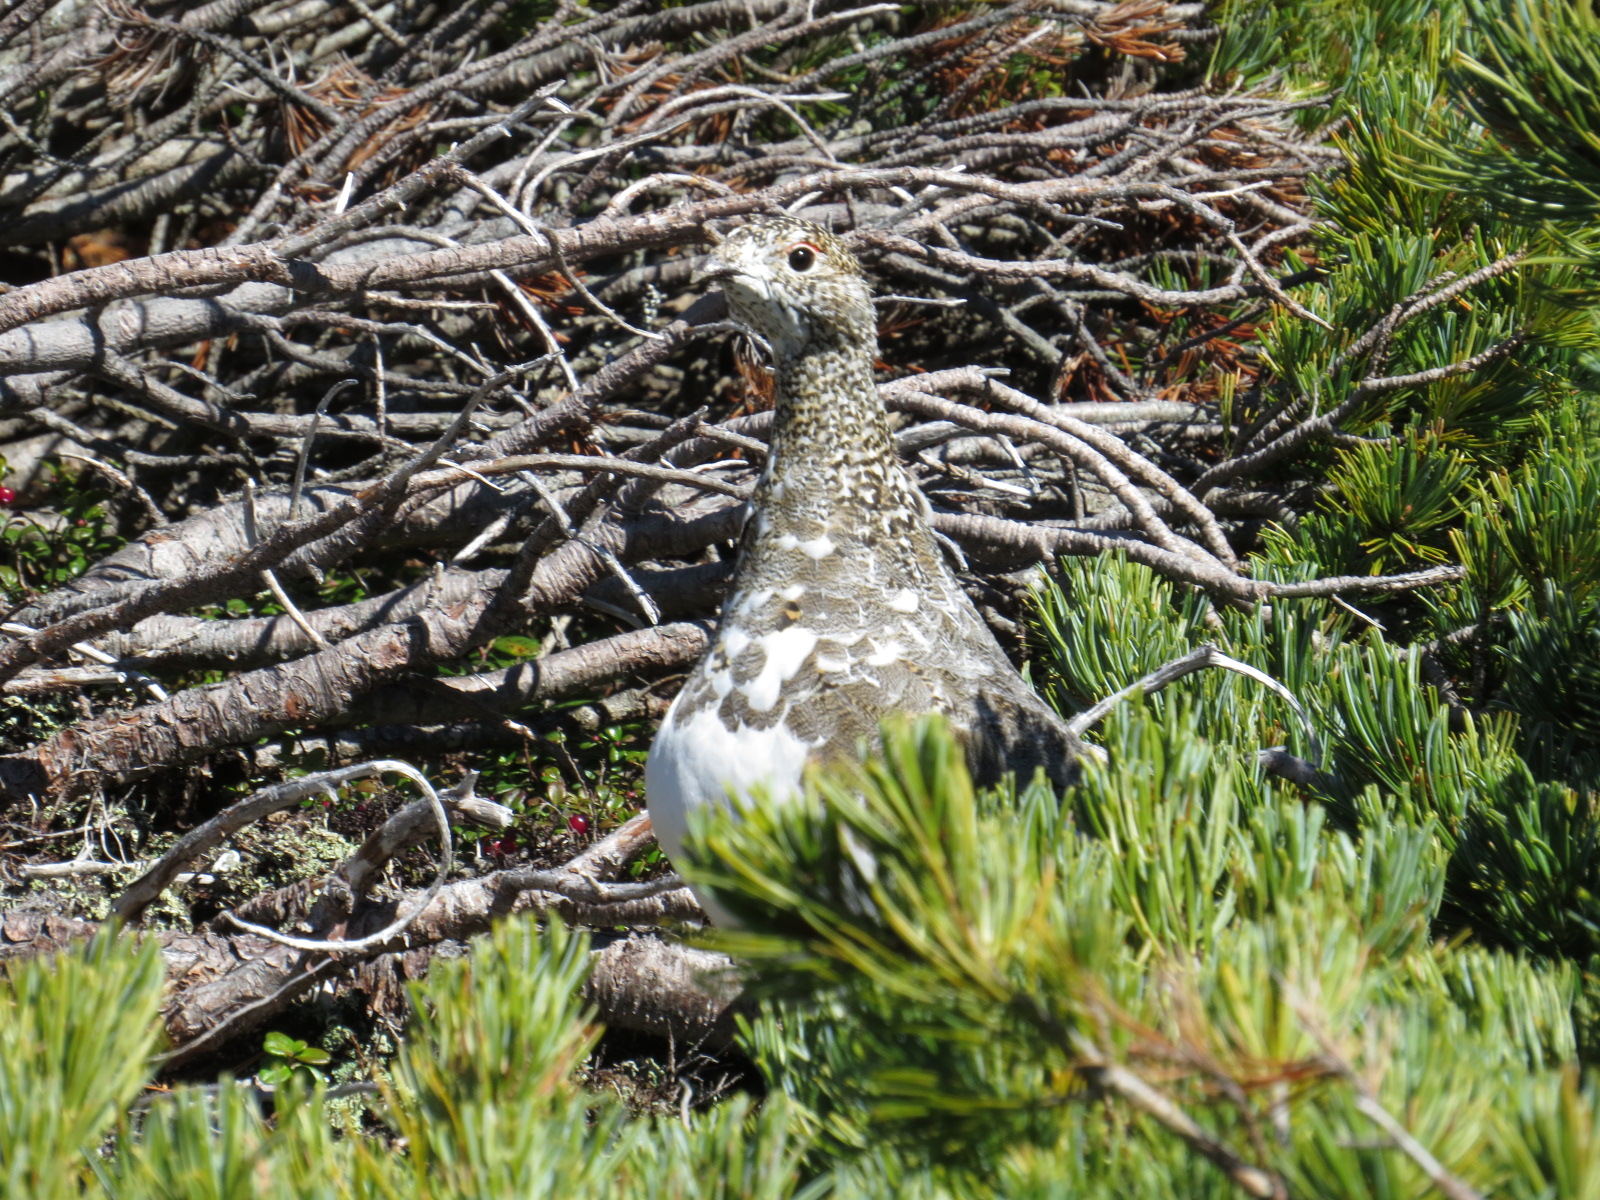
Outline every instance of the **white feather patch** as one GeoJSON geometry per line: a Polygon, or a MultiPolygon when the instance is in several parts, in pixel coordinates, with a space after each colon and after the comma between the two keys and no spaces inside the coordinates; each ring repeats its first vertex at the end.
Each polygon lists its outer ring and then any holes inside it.
{"type": "MultiPolygon", "coordinates": [[[[815,746],[796,737],[781,722],[761,731],[742,724],[729,730],[714,708],[702,708],[681,724],[676,701],[651,747],[646,766],[646,803],[656,836],[669,859],[680,860],[689,821],[689,813],[709,803],[749,803],[757,791],[770,801],[784,802],[800,794],[803,768],[815,746]]],[[[733,924],[730,914],[702,892],[696,892],[714,922],[725,927],[733,924]]]]}
{"type": "Polygon", "coordinates": [[[814,560],[819,560],[833,553],[837,549],[836,544],[825,533],[816,538],[803,542],[798,543],[798,548],[806,555],[814,560]]]}
{"type": "Polygon", "coordinates": [[[748,595],[740,602],[735,610],[739,615],[747,615],[766,604],[774,594],[772,589],[762,589],[748,595]]]}
{"type": "Polygon", "coordinates": [[[876,648],[873,653],[864,660],[866,665],[877,667],[889,665],[899,660],[904,655],[904,648],[898,641],[890,639],[887,643],[880,645],[874,639],[873,644],[876,648]]]}
{"type": "Polygon", "coordinates": [[[794,677],[807,657],[817,645],[819,639],[815,633],[801,626],[792,626],[778,632],[762,635],[758,640],[766,656],[760,673],[743,688],[750,709],[756,712],[769,712],[777,702],[782,684],[794,677]]]}

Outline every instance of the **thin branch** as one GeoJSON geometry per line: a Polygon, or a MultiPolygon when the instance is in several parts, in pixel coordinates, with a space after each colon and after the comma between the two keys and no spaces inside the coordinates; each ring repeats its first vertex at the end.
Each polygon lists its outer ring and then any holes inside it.
{"type": "Polygon", "coordinates": [[[391,943],[417,920],[447,881],[454,863],[453,842],[448,815],[437,793],[424,775],[408,764],[397,760],[381,760],[364,765],[370,774],[389,772],[405,775],[421,788],[437,825],[441,842],[440,863],[434,880],[427,889],[386,926],[366,937],[334,941],[293,937],[242,919],[233,911],[225,912],[222,917],[240,930],[290,948],[309,953],[359,953],[391,943]]]}
{"type": "Polygon", "coordinates": [[[1178,679],[1199,670],[1216,667],[1242,674],[1266,686],[1286,702],[1299,720],[1311,751],[1313,765],[1322,762],[1322,748],[1309,714],[1289,689],[1260,670],[1230,657],[1212,646],[1206,644],[1166,664],[1139,680],[1127,686],[1067,721],[1067,731],[1077,737],[1102,719],[1116,706],[1134,695],[1151,695],[1178,679]]]}
{"type": "Polygon", "coordinates": [[[1199,1125],[1174,1101],[1129,1070],[1114,1064],[1079,1066],[1079,1073],[1103,1091],[1119,1098],[1155,1120],[1224,1172],[1247,1195],[1265,1200],[1277,1200],[1288,1195],[1283,1182],[1272,1173],[1249,1163],[1230,1147],[1199,1125]]]}

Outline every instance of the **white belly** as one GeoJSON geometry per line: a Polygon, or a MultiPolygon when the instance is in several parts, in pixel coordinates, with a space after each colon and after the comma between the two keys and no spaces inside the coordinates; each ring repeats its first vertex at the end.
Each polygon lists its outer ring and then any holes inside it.
{"type": "MultiPolygon", "coordinates": [[[[686,721],[680,719],[679,706],[675,701],[654,740],[646,764],[646,800],[653,828],[665,854],[676,864],[681,858],[690,812],[711,803],[748,803],[757,796],[772,801],[786,800],[800,793],[803,767],[814,747],[790,733],[780,722],[765,730],[742,725],[730,731],[712,709],[701,709],[686,721]]],[[[696,894],[716,925],[735,925],[726,910],[697,889],[696,894]]]]}

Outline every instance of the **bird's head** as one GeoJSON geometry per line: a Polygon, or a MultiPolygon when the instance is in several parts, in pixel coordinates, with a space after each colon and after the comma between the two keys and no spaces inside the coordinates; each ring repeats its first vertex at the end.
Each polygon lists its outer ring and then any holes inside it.
{"type": "Polygon", "coordinates": [[[703,263],[696,277],[704,281],[721,281],[733,316],[768,340],[779,358],[800,355],[813,348],[844,343],[869,344],[875,337],[876,319],[871,290],[855,257],[830,232],[814,224],[786,216],[756,218],[725,236],[703,263]]]}

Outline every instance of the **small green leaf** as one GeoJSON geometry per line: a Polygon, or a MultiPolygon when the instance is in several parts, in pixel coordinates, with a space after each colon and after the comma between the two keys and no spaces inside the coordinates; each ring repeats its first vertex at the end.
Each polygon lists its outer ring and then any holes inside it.
{"type": "Polygon", "coordinates": [[[286,1058],[295,1056],[300,1050],[304,1049],[305,1044],[282,1033],[274,1031],[267,1034],[264,1039],[263,1048],[267,1054],[286,1058]]]}
{"type": "Polygon", "coordinates": [[[539,655],[541,648],[540,640],[520,635],[509,635],[495,639],[493,644],[496,651],[521,658],[533,658],[539,655]]]}

